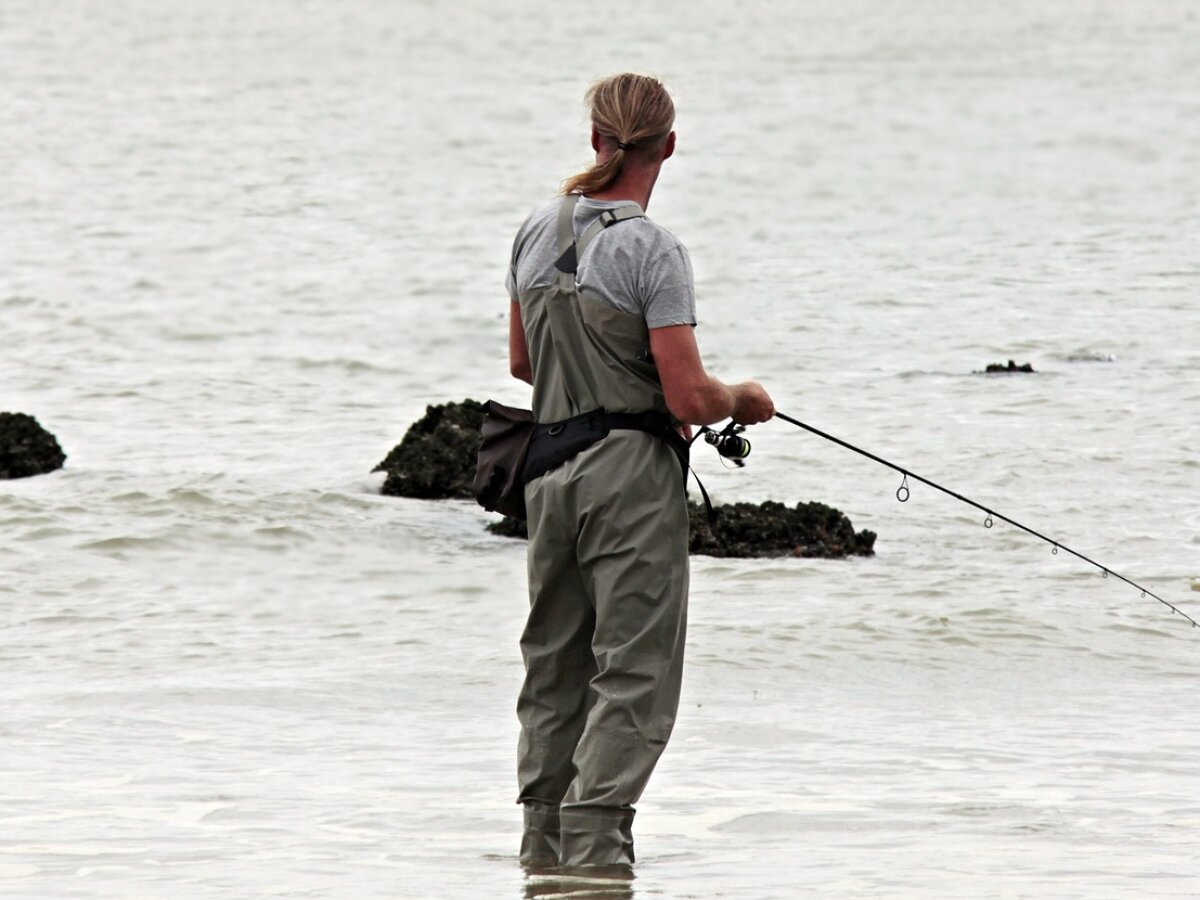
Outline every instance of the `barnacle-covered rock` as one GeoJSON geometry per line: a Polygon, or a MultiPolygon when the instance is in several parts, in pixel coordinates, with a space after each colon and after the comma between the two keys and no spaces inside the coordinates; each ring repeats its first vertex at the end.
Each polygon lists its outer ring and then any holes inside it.
{"type": "Polygon", "coordinates": [[[480,429],[485,413],[484,404],[466,398],[460,403],[450,403],[428,406],[424,416],[410,427],[400,442],[373,471],[387,471],[387,476],[381,490],[382,494],[427,499],[471,498],[477,455],[481,439],[480,429]]]}
{"type": "Polygon", "coordinates": [[[837,509],[818,502],[799,503],[793,508],[773,500],[760,503],[736,503],[716,507],[716,520],[709,524],[704,508],[696,503],[689,504],[690,533],[689,548],[691,554],[721,557],[768,557],[789,556],[831,558],[872,555],[876,534],[866,530],[855,532],[848,517],[837,509]]]}

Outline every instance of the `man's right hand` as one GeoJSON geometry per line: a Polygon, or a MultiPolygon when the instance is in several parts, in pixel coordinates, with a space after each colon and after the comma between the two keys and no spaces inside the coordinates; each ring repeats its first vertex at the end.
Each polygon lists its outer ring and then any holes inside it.
{"type": "Polygon", "coordinates": [[[734,408],[730,416],[734,422],[744,425],[757,424],[768,420],[775,415],[774,403],[760,383],[753,381],[748,381],[732,386],[734,397],[734,408]]]}

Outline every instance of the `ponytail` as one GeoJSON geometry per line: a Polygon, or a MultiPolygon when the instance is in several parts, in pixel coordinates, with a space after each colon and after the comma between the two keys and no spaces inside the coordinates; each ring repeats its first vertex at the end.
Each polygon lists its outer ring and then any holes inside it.
{"type": "Polygon", "coordinates": [[[650,156],[655,151],[661,150],[674,125],[674,107],[670,96],[661,82],[653,77],[626,73],[609,77],[593,84],[584,98],[591,110],[591,122],[603,142],[613,149],[586,170],[567,179],[562,189],[563,194],[587,194],[602,191],[619,178],[626,160],[632,155],[650,156]]]}

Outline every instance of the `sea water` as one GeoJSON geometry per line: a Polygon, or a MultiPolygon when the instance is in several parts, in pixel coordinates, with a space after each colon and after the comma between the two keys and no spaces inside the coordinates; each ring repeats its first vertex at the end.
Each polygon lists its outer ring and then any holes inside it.
{"type": "MultiPolygon", "coordinates": [[[[518,868],[514,760],[525,578],[523,545],[484,532],[489,516],[471,504],[383,498],[372,469],[429,404],[471,397],[525,402],[528,390],[506,375],[504,269],[521,218],[590,158],[582,94],[591,79],[625,68],[661,74],[677,98],[679,151],[665,166],[649,211],[689,246],[697,274],[701,350],[714,375],[762,380],[781,410],[981,501],[1200,615],[1200,204],[1200,12],[1191,2],[668,2],[649,4],[382,0],[3,2],[0,15],[0,409],[35,414],[69,453],[62,472],[0,485],[0,896],[19,898],[512,898],[572,893],[518,868]],[[1033,376],[977,375],[1007,359],[1034,364],[1033,376]]],[[[879,535],[873,559],[693,560],[687,675],[676,733],[639,807],[637,879],[620,896],[685,898],[1192,897],[1200,894],[1200,633],[1164,606],[1075,558],[914,481],[908,503],[897,503],[898,474],[780,421],[753,428],[749,466],[727,470],[704,448],[696,466],[717,501],[826,501],[879,535]]]]}

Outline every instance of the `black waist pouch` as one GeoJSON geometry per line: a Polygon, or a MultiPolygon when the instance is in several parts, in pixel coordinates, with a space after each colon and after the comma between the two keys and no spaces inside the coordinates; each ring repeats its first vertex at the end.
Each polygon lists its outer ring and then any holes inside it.
{"type": "Polygon", "coordinates": [[[477,458],[477,465],[473,488],[474,497],[485,509],[518,519],[526,518],[523,471],[535,426],[532,411],[508,407],[489,400],[481,430],[482,440],[477,458]]]}
{"type": "Polygon", "coordinates": [[[528,482],[539,477],[561,465],[608,435],[611,429],[608,416],[603,409],[579,415],[556,423],[536,425],[524,469],[524,481],[528,482]]]}

